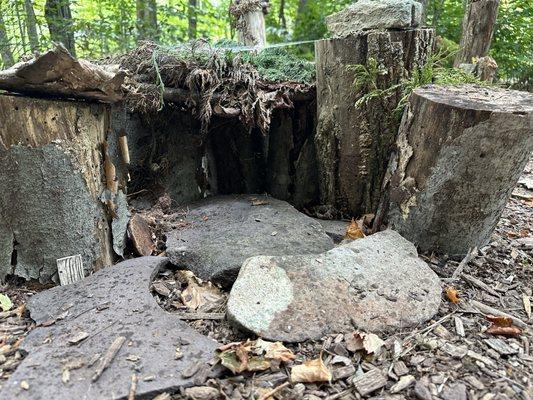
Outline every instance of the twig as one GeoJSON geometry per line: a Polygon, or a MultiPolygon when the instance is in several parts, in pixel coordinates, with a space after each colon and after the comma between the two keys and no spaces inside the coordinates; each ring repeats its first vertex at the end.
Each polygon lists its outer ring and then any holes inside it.
{"type": "Polygon", "coordinates": [[[132,374],[131,379],[131,383],[130,390],[128,396],[128,400],[134,400],[135,398],[136,391],[137,387],[138,378],[136,374],[132,374]]]}
{"type": "Polygon", "coordinates": [[[496,297],[499,297],[500,295],[497,291],[493,289],[486,284],[480,280],[468,274],[464,273],[462,273],[461,277],[465,280],[483,290],[496,297]]]}
{"type": "Polygon", "coordinates": [[[222,320],[226,317],[224,313],[184,313],[182,314],[178,314],[178,318],[182,320],[222,320]]]}
{"type": "Polygon", "coordinates": [[[523,329],[529,329],[527,324],[518,318],[512,315],[492,307],[482,303],[475,300],[471,300],[471,305],[476,308],[480,311],[485,314],[491,314],[491,315],[507,317],[512,319],[514,324],[523,329]]]}
{"type": "Polygon", "coordinates": [[[345,390],[340,392],[336,394],[326,397],[325,400],[335,400],[343,397],[348,394],[353,392],[353,389],[347,389],[345,390]]]}
{"type": "Polygon", "coordinates": [[[104,371],[112,362],[118,352],[124,343],[126,338],[122,336],[118,336],[107,350],[105,354],[92,377],[93,382],[97,381],[104,371]]]}
{"type": "Polygon", "coordinates": [[[285,382],[272,390],[262,395],[258,400],[265,400],[272,396],[283,389],[290,385],[290,382],[285,382]]]}
{"type": "Polygon", "coordinates": [[[473,247],[475,248],[471,249],[459,264],[455,271],[453,273],[451,278],[453,279],[457,279],[462,273],[462,272],[467,264],[477,255],[478,251],[477,247],[473,247]]]}

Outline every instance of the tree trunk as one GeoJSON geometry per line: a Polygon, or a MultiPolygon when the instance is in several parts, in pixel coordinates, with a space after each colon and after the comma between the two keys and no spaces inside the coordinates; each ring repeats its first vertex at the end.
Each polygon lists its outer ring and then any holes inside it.
{"type": "Polygon", "coordinates": [[[255,4],[254,0],[236,0],[230,10],[231,14],[237,19],[236,27],[238,31],[238,38],[239,42],[249,46],[264,47],[266,44],[266,33],[264,13],[266,12],[266,8],[263,8],[268,4],[267,2],[255,4]]]}
{"type": "Polygon", "coordinates": [[[498,12],[499,0],[470,0],[467,5],[465,15],[463,20],[462,35],[460,43],[460,49],[456,56],[454,64],[457,68],[462,63],[473,64],[473,58],[480,58],[488,55],[498,12]]]}
{"type": "Polygon", "coordinates": [[[285,12],[286,1],[284,0],[280,0],[279,12],[278,14],[279,22],[281,26],[284,30],[287,30],[287,24],[285,12]]]}
{"type": "Polygon", "coordinates": [[[24,3],[25,11],[26,27],[29,40],[30,46],[32,52],[37,52],[39,49],[39,39],[37,29],[37,25],[36,18],[33,6],[31,0],[25,0],[24,3]]]}
{"type": "Polygon", "coordinates": [[[197,0],[189,0],[188,13],[188,32],[189,40],[193,40],[197,38],[197,10],[198,4],[197,0]]]}
{"type": "Polygon", "coordinates": [[[73,23],[69,0],[46,0],[45,7],[45,16],[49,29],[51,40],[55,42],[62,43],[74,58],[76,56],[73,23]]]}
{"type": "Polygon", "coordinates": [[[461,86],[432,86],[416,89],[411,96],[404,114],[384,187],[386,191],[376,221],[377,228],[387,224],[424,250],[464,256],[472,247],[481,247],[487,244],[503,210],[533,150],[533,94],[495,88],[465,85],[461,86]]]}
{"type": "Polygon", "coordinates": [[[433,46],[434,31],[430,29],[413,29],[411,30],[372,32],[344,38],[321,40],[316,45],[318,122],[315,143],[318,161],[321,204],[331,207],[331,217],[352,217],[375,212],[380,201],[381,185],[388,161],[390,150],[397,134],[399,119],[394,111],[401,96],[401,90],[394,91],[390,96],[376,97],[359,106],[355,103],[370,89],[364,88],[358,92],[354,84],[356,74],[349,67],[357,64],[371,66],[374,62],[382,71],[371,77],[378,89],[385,89],[397,84],[428,60],[433,46]]]}
{"type": "Polygon", "coordinates": [[[426,26],[427,16],[427,11],[429,0],[419,0],[422,6],[421,25],[422,27],[426,26]]]}
{"type": "MultiPolygon", "coordinates": [[[[114,193],[105,183],[104,159],[116,167],[113,179],[124,184],[124,177],[118,173],[121,167],[116,155],[115,139],[109,128],[109,107],[102,104],[36,99],[17,96],[2,95],[0,99],[0,119],[5,122],[0,125],[0,206],[0,280],[11,274],[28,279],[38,279],[42,282],[58,281],[56,259],[81,254],[88,273],[113,262],[111,222],[112,217],[125,214],[124,195],[118,190],[114,193]],[[105,207],[101,199],[104,195],[108,201],[105,207]]],[[[118,227],[116,232],[125,232],[125,226],[118,227]]],[[[127,219],[121,218],[118,225],[127,223],[127,219]]]]}
{"type": "Polygon", "coordinates": [[[146,40],[148,39],[157,41],[159,38],[159,31],[157,21],[157,7],[156,0],[137,0],[136,4],[137,20],[137,24],[138,40],[146,40]]]}
{"type": "Polygon", "coordinates": [[[2,62],[5,67],[11,67],[14,63],[13,52],[12,54],[9,38],[7,35],[5,24],[3,17],[3,12],[1,8],[2,4],[0,2],[0,53],[2,58],[2,62]]]}

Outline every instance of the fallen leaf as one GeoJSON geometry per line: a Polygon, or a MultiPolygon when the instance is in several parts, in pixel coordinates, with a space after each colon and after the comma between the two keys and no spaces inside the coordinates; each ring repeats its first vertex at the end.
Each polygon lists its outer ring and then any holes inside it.
{"type": "Polygon", "coordinates": [[[352,333],[345,336],[346,347],[348,351],[355,352],[359,350],[364,350],[368,354],[376,354],[382,347],[386,343],[378,336],[371,333],[367,333],[359,331],[356,331],[352,333]]]}
{"type": "Polygon", "coordinates": [[[263,352],[266,359],[274,360],[282,362],[287,362],[293,360],[295,357],[294,353],[283,345],[282,342],[268,342],[261,339],[258,339],[255,344],[255,348],[263,352]]]}
{"type": "Polygon", "coordinates": [[[190,271],[179,271],[179,279],[187,284],[187,287],[181,292],[181,302],[189,309],[201,312],[212,312],[220,308],[223,301],[223,295],[219,288],[215,286],[210,282],[205,282],[198,278],[190,271]]]}
{"type": "Polygon", "coordinates": [[[456,304],[460,302],[459,296],[459,292],[456,289],[452,287],[447,287],[445,290],[446,296],[450,302],[456,304]]]}
{"type": "Polygon", "coordinates": [[[254,206],[260,206],[267,205],[270,203],[266,201],[254,198],[251,201],[251,205],[254,206]]]}
{"type": "Polygon", "coordinates": [[[294,383],[304,383],[323,382],[327,382],[332,379],[332,375],[328,368],[326,367],[321,358],[310,360],[305,362],[301,365],[294,366],[291,371],[291,381],[294,383]]]}
{"type": "Polygon", "coordinates": [[[522,334],[522,330],[519,328],[515,326],[509,326],[507,327],[503,326],[499,326],[493,325],[487,329],[486,333],[495,335],[512,336],[514,337],[519,336],[522,334]]]}
{"type": "Polygon", "coordinates": [[[10,311],[13,306],[13,304],[11,300],[8,296],[4,294],[0,294],[0,309],[1,307],[3,311],[10,311]]]}
{"type": "Polygon", "coordinates": [[[511,327],[513,323],[513,322],[512,318],[503,316],[499,316],[487,315],[486,318],[488,321],[492,322],[493,326],[502,327],[511,327]]]}
{"type": "Polygon", "coordinates": [[[134,214],[129,223],[128,229],[129,235],[133,243],[135,249],[138,254],[142,256],[150,256],[155,249],[155,246],[152,240],[152,235],[150,227],[144,218],[138,214],[134,214]]]}
{"type": "Polygon", "coordinates": [[[345,235],[345,239],[355,240],[360,238],[364,238],[365,236],[364,232],[363,231],[363,220],[357,220],[353,219],[348,227],[345,235]]]}

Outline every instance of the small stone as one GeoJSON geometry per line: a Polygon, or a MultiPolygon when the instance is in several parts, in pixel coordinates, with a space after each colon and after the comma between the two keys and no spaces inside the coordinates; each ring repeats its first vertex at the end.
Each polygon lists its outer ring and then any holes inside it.
{"type": "Polygon", "coordinates": [[[420,24],[421,19],[422,7],[419,2],[412,0],[361,0],[350,5],[343,10],[326,18],[326,24],[333,37],[345,37],[355,34],[364,30],[375,29],[402,29],[416,27],[420,24]]]}
{"type": "Polygon", "coordinates": [[[20,387],[25,390],[29,390],[30,386],[28,382],[25,380],[23,380],[22,382],[21,380],[20,387]]]}
{"type": "Polygon", "coordinates": [[[220,391],[218,389],[206,386],[199,386],[197,387],[186,388],[184,392],[186,397],[191,400],[211,400],[218,399],[220,395],[220,391]]]}
{"type": "Polygon", "coordinates": [[[414,388],[414,393],[417,399],[422,400],[432,400],[432,396],[429,390],[422,382],[418,381],[417,381],[414,388]]]}

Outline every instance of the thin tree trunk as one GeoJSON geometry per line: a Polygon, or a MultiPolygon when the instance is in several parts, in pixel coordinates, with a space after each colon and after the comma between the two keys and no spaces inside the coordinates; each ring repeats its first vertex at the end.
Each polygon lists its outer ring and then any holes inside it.
{"type": "Polygon", "coordinates": [[[45,4],[45,16],[49,29],[52,41],[62,43],[73,56],[76,56],[73,23],[69,0],[47,0],[45,4]]]}
{"type": "Polygon", "coordinates": [[[188,35],[190,40],[193,40],[197,38],[197,13],[198,1],[196,0],[189,0],[188,11],[188,35]]]}
{"type": "Polygon", "coordinates": [[[30,47],[33,53],[39,51],[39,38],[37,29],[37,25],[36,18],[33,6],[31,0],[25,0],[24,3],[25,11],[26,27],[29,40],[30,47]]]}
{"type": "Polygon", "coordinates": [[[285,9],[286,1],[284,0],[280,0],[280,5],[278,17],[279,15],[279,18],[280,25],[281,25],[283,29],[287,30],[287,23],[285,13],[285,9]]]}
{"type": "Polygon", "coordinates": [[[9,67],[14,64],[14,60],[10,45],[9,38],[8,38],[3,17],[3,11],[4,10],[0,9],[0,53],[4,67],[9,67]]]}
{"type": "Polygon", "coordinates": [[[463,23],[462,35],[460,45],[460,49],[453,65],[457,67],[461,64],[465,63],[469,64],[473,62],[473,58],[478,58],[487,56],[490,48],[498,11],[499,0],[471,0],[467,5],[463,23]]]}
{"type": "Polygon", "coordinates": [[[137,0],[136,4],[137,8],[137,24],[138,40],[145,40],[147,39],[156,40],[159,38],[159,34],[157,22],[157,7],[156,0],[137,0]]]}

